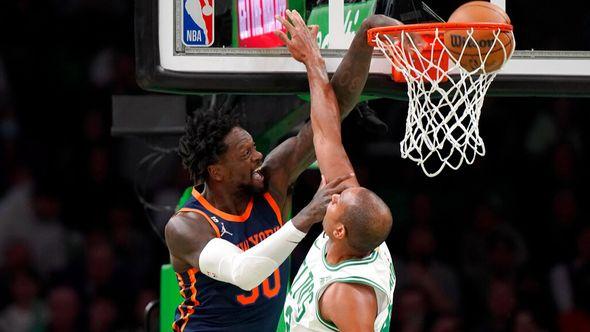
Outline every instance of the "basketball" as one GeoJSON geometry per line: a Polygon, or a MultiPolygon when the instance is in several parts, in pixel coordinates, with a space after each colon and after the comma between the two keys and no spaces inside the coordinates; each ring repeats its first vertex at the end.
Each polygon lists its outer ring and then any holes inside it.
{"type": "MultiPolygon", "coordinates": [[[[472,71],[480,68],[484,59],[484,68],[487,73],[499,70],[510,56],[514,48],[514,38],[512,32],[500,32],[497,42],[495,36],[496,30],[475,30],[469,39],[470,30],[461,29],[463,30],[449,30],[445,32],[444,38],[445,44],[450,53],[457,59],[460,59],[460,65],[467,70],[472,71]]],[[[460,23],[474,22],[483,23],[503,23],[510,24],[511,22],[507,14],[499,7],[489,2],[483,1],[473,1],[464,4],[455,10],[447,22],[460,23]]]]}

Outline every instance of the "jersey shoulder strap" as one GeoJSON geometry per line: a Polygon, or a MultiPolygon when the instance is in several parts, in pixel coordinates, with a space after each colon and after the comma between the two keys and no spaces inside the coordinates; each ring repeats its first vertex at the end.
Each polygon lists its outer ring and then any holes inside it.
{"type": "Polygon", "coordinates": [[[219,228],[213,221],[208,214],[207,214],[201,210],[196,208],[192,208],[184,207],[180,209],[175,213],[189,212],[193,212],[198,214],[204,217],[204,218],[209,224],[213,229],[215,233],[217,238],[221,238],[221,234],[219,228]]]}

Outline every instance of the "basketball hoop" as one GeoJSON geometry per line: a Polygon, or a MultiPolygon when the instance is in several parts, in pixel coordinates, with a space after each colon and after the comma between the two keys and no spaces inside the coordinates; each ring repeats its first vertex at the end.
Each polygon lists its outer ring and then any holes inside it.
{"type": "Polygon", "coordinates": [[[435,177],[447,166],[456,170],[464,163],[473,164],[476,155],[485,156],[485,146],[479,134],[478,124],[485,95],[496,74],[511,57],[514,49],[514,39],[511,25],[502,23],[431,23],[373,28],[368,31],[368,41],[370,45],[378,47],[393,66],[393,80],[407,83],[409,102],[405,136],[400,145],[402,158],[408,158],[418,163],[428,177],[435,177]]]}

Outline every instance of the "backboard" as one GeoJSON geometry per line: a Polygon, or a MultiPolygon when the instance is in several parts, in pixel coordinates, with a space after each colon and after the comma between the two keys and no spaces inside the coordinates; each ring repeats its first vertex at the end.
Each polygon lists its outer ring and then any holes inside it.
{"type": "MultiPolygon", "coordinates": [[[[335,72],[355,32],[364,18],[373,13],[386,13],[407,23],[434,21],[434,17],[423,10],[423,3],[444,19],[449,17],[453,10],[466,1],[448,1],[441,5],[432,0],[369,0],[352,2],[341,0],[320,1],[292,0],[145,0],[136,2],[136,55],[138,84],[148,90],[187,94],[231,93],[270,94],[293,94],[306,93],[308,88],[305,67],[294,60],[272,32],[282,26],[274,19],[274,15],[284,15],[285,8],[297,9],[309,23],[321,25],[318,38],[329,74],[335,72]]],[[[582,11],[571,11],[563,7],[547,6],[534,6],[513,0],[490,0],[506,10],[514,25],[517,49],[513,57],[498,76],[489,91],[489,95],[528,96],[590,96],[590,21],[582,11]],[[567,18],[569,25],[547,23],[567,18]]],[[[391,81],[391,67],[385,58],[376,51],[373,58],[364,94],[403,99],[406,94],[406,85],[391,81]]]]}

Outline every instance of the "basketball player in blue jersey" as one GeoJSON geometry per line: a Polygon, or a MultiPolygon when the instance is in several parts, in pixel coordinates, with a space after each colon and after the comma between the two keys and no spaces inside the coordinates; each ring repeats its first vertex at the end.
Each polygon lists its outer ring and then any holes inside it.
{"type": "MultiPolygon", "coordinates": [[[[302,171],[315,159],[311,123],[305,124],[296,135],[276,147],[265,159],[257,150],[250,134],[241,127],[230,110],[218,109],[196,114],[187,124],[185,135],[181,138],[179,150],[184,164],[195,182],[193,197],[170,220],[165,229],[166,242],[184,301],[177,308],[173,330],[181,331],[274,331],[285,300],[289,268],[286,259],[314,222],[321,221],[330,197],[344,189],[343,183],[351,178],[351,174],[334,177],[317,193],[312,202],[290,221],[285,220],[290,202],[288,191],[302,171]]],[[[331,82],[337,98],[341,118],[345,117],[355,105],[365,84],[373,50],[366,42],[366,29],[386,24],[381,17],[371,17],[364,22],[331,82]]],[[[314,47],[306,40],[297,45],[303,54],[317,55],[314,47]]]]}
{"type": "MultiPolygon", "coordinates": [[[[284,314],[287,330],[292,332],[345,331],[365,332],[374,331],[389,331],[395,284],[395,277],[392,260],[385,241],[392,227],[392,216],[389,208],[376,194],[360,186],[355,176],[343,181],[349,187],[341,193],[333,196],[323,220],[323,233],[315,240],[297,274],[286,300],[284,314]]],[[[325,65],[316,42],[314,31],[310,31],[298,12],[286,12],[289,20],[280,18],[290,37],[282,31],[278,33],[294,58],[306,65],[311,97],[311,118],[314,146],[320,170],[327,181],[339,178],[354,171],[342,143],[340,120],[337,97],[329,81],[325,65]],[[301,47],[306,43],[310,47],[301,47]]]]}

